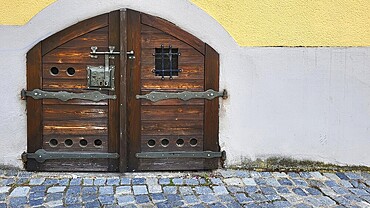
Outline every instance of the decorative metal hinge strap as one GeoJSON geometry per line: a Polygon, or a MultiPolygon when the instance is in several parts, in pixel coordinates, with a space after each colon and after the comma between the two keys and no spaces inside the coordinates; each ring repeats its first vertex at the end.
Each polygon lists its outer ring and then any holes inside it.
{"type": "Polygon", "coordinates": [[[225,151],[219,152],[208,151],[198,152],[180,152],[176,151],[174,152],[144,152],[136,153],[136,157],[138,158],[145,159],[149,159],[168,158],[215,158],[222,158],[226,157],[226,153],[225,151]]]}
{"type": "Polygon", "coordinates": [[[25,153],[25,151],[22,155],[22,159],[25,163],[28,159],[34,159],[38,162],[42,163],[46,161],[46,160],[59,159],[111,159],[115,159],[119,158],[119,154],[117,153],[107,153],[87,152],[50,152],[46,151],[43,149],[39,149],[34,153],[25,153]]]}
{"type": "Polygon", "coordinates": [[[31,91],[27,91],[23,89],[21,93],[22,100],[23,98],[24,100],[26,96],[32,97],[34,99],[58,99],[63,101],[67,101],[73,99],[79,99],[95,101],[96,102],[107,99],[116,99],[116,95],[111,95],[103,94],[98,91],[94,91],[85,93],[75,93],[63,91],[54,92],[39,90],[41,89],[35,89],[31,91]]]}
{"type": "Polygon", "coordinates": [[[204,92],[191,92],[187,91],[176,93],[165,92],[161,92],[153,91],[147,94],[143,95],[136,95],[136,99],[146,99],[155,102],[162,100],[171,99],[180,99],[186,101],[192,99],[206,99],[211,100],[218,97],[223,97],[221,98],[226,99],[228,96],[227,92],[225,89],[223,92],[219,92],[212,90],[214,89],[210,89],[204,92]]]}

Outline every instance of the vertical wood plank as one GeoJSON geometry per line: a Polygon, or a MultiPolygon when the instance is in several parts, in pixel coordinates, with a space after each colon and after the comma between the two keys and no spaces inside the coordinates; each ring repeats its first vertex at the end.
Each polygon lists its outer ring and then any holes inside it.
{"type": "Polygon", "coordinates": [[[122,9],[120,12],[120,67],[117,72],[119,72],[119,76],[120,84],[120,90],[117,94],[119,98],[120,108],[119,116],[120,114],[120,128],[119,132],[120,136],[120,172],[124,172],[127,171],[127,155],[128,157],[127,150],[128,152],[127,143],[127,93],[126,89],[127,83],[127,64],[126,66],[127,57],[126,53],[127,49],[127,14],[126,9],[122,9]]]}
{"type": "MultiPolygon", "coordinates": [[[[217,98],[212,100],[205,100],[205,108],[204,131],[204,151],[220,151],[219,142],[219,115],[218,111],[219,105],[219,101],[217,98]]],[[[205,90],[212,89],[218,91],[219,89],[219,55],[213,48],[206,44],[205,51],[205,90]]],[[[205,169],[214,169],[218,167],[218,163],[219,159],[215,158],[217,159],[212,159],[208,160],[205,164],[205,169]]]]}
{"type": "MultiPolygon", "coordinates": [[[[27,152],[32,153],[36,151],[42,147],[42,100],[36,100],[30,97],[27,97],[27,152]]],[[[42,90],[42,64],[41,47],[41,43],[37,43],[27,54],[27,90],[32,90],[37,88],[42,90]]],[[[36,171],[40,169],[39,163],[32,159],[27,160],[27,165],[26,169],[30,171],[36,171]]]]}
{"type": "Polygon", "coordinates": [[[128,81],[127,90],[127,114],[128,120],[127,124],[128,136],[128,171],[136,171],[138,167],[139,161],[134,154],[140,152],[140,100],[135,99],[135,95],[140,94],[140,76],[141,40],[141,26],[140,13],[132,10],[127,10],[127,51],[133,50],[135,54],[136,59],[127,59],[127,83],[128,81]]]}
{"type": "MultiPolygon", "coordinates": [[[[108,152],[117,153],[119,150],[120,143],[119,138],[119,99],[114,100],[109,100],[108,105],[109,103],[108,118],[108,152]]],[[[114,11],[109,13],[109,46],[115,46],[115,51],[120,48],[120,11],[114,11]]],[[[115,67],[115,75],[114,73],[115,80],[119,80],[120,59],[117,55],[114,60],[110,60],[111,64],[113,63],[115,67]]],[[[115,159],[109,159],[108,171],[118,171],[119,165],[119,160],[115,159]]],[[[120,82],[115,82],[115,91],[109,93],[119,95],[120,93],[120,82]]]]}

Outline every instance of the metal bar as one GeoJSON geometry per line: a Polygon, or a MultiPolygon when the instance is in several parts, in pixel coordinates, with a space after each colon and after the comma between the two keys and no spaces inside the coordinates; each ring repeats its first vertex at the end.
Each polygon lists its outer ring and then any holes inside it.
{"type": "Polygon", "coordinates": [[[161,59],[162,63],[161,61],[162,65],[162,80],[164,80],[165,71],[163,70],[165,70],[164,59],[164,47],[162,43],[161,48],[161,54],[162,56],[161,57],[162,61],[161,59]]]}
{"type": "Polygon", "coordinates": [[[136,157],[139,158],[147,159],[166,158],[222,158],[224,155],[224,153],[222,152],[202,151],[204,152],[144,152],[136,153],[136,157]]]}
{"type": "Polygon", "coordinates": [[[148,94],[142,95],[136,95],[136,99],[146,99],[155,102],[162,100],[171,99],[178,99],[186,101],[192,99],[206,99],[211,100],[218,97],[221,97],[225,99],[228,97],[226,89],[222,92],[218,92],[211,89],[210,89],[204,92],[191,92],[187,91],[176,93],[165,92],[161,92],[153,91],[148,94]]]}
{"type": "Polygon", "coordinates": [[[87,152],[50,152],[46,151],[43,149],[39,149],[34,153],[23,153],[22,156],[23,160],[25,160],[29,158],[34,159],[38,162],[42,163],[46,161],[46,160],[59,159],[105,159],[110,158],[115,159],[119,158],[119,154],[117,153],[107,153],[87,152]]]}
{"type": "Polygon", "coordinates": [[[170,78],[168,79],[173,79],[172,74],[173,73],[172,69],[173,71],[172,66],[173,68],[172,63],[172,47],[173,46],[169,45],[169,60],[170,70],[169,68],[170,72],[170,78]]]}
{"type": "Polygon", "coordinates": [[[98,91],[94,91],[85,93],[75,93],[63,91],[54,92],[39,90],[41,89],[35,89],[31,91],[27,91],[23,89],[21,93],[23,99],[28,96],[28,97],[32,97],[34,99],[58,99],[63,101],[67,101],[73,99],[78,99],[95,101],[96,102],[107,99],[116,99],[116,95],[111,95],[103,94],[98,91]]]}

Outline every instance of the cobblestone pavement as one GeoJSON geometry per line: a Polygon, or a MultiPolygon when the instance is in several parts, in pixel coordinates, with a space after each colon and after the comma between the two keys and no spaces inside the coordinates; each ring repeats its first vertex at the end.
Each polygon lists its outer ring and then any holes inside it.
{"type": "Polygon", "coordinates": [[[365,172],[328,173],[312,172],[289,173],[275,172],[261,172],[234,170],[218,170],[211,172],[174,173],[165,172],[143,173],[108,174],[96,173],[35,173],[12,170],[0,170],[0,208],[5,207],[295,207],[303,208],[310,207],[370,207],[370,174],[365,172]]]}

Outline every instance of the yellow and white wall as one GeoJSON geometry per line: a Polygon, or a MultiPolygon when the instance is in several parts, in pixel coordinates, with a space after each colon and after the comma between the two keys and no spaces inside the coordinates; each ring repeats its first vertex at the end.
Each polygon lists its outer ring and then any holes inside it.
{"type": "Polygon", "coordinates": [[[366,0],[320,0],[316,1],[298,0],[235,0],[231,1],[211,0],[158,0],[154,1],[136,0],[41,0],[35,1],[15,0],[1,2],[0,10],[0,90],[2,97],[0,108],[1,121],[0,130],[0,164],[11,165],[21,167],[20,155],[26,148],[26,121],[25,102],[20,99],[20,90],[26,86],[25,80],[26,62],[25,55],[32,46],[48,36],[80,21],[97,15],[122,8],[129,8],[164,18],[174,23],[208,43],[220,53],[221,65],[221,74],[220,87],[229,91],[230,99],[221,101],[220,114],[220,140],[222,149],[226,150],[228,155],[227,164],[238,164],[244,159],[266,158],[272,156],[280,156],[323,161],[339,164],[364,165],[370,166],[368,151],[370,144],[370,51],[370,2],[366,0]]]}

